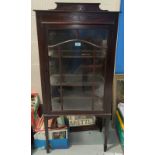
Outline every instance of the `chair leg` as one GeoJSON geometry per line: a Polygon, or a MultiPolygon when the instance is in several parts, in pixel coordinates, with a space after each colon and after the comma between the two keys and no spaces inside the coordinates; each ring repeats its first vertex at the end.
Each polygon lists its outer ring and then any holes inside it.
{"type": "Polygon", "coordinates": [[[104,152],[108,151],[107,150],[107,144],[109,132],[109,126],[110,118],[105,118],[105,124],[104,137],[104,152]]]}
{"type": "Polygon", "coordinates": [[[46,144],[46,152],[49,153],[50,152],[49,149],[49,142],[48,129],[48,118],[46,117],[44,117],[44,120],[45,130],[46,144]]]}

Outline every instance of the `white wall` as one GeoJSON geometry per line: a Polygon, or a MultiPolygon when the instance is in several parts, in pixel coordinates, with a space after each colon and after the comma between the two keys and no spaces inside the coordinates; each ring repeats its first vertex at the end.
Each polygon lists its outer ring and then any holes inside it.
{"type": "Polygon", "coordinates": [[[112,11],[119,11],[120,7],[120,0],[32,0],[31,5],[32,5],[31,22],[31,43],[32,41],[31,48],[31,87],[32,91],[37,91],[39,94],[41,99],[42,99],[41,88],[40,76],[39,63],[38,47],[37,36],[36,25],[35,12],[32,10],[35,9],[39,9],[43,10],[50,9],[54,9],[56,6],[55,2],[70,2],[90,3],[101,3],[100,8],[100,9],[112,11]]]}

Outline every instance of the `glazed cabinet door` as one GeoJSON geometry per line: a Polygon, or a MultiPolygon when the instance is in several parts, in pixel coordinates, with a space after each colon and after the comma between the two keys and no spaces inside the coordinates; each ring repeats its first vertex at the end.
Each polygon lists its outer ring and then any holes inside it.
{"type": "Polygon", "coordinates": [[[104,111],[104,101],[105,79],[106,59],[108,48],[108,37],[109,33],[108,29],[100,28],[89,28],[84,29],[80,28],[62,28],[64,27],[58,29],[54,28],[50,29],[46,29],[47,52],[48,54],[48,73],[50,96],[50,107],[51,111],[59,112],[64,111],[104,111]]]}

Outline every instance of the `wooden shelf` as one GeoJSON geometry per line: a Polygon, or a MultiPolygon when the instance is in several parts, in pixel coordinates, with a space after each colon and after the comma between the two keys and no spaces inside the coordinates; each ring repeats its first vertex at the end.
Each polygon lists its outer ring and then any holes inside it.
{"type": "Polygon", "coordinates": [[[104,78],[100,75],[94,75],[90,74],[84,75],[80,74],[82,75],[78,74],[63,74],[62,77],[62,83],[61,80],[61,76],[58,74],[53,74],[52,76],[51,74],[50,81],[51,86],[86,86],[99,85],[104,83],[104,78]]]}
{"type": "Polygon", "coordinates": [[[101,65],[96,64],[96,65],[91,64],[93,65],[81,65],[82,68],[102,68],[103,67],[102,63],[101,65]]]}
{"type": "MultiPolygon", "coordinates": [[[[63,96],[63,99],[71,100],[74,99],[78,99],[76,100],[81,99],[86,99],[84,100],[92,99],[92,96],[63,96]]],[[[100,100],[104,98],[102,97],[94,96],[94,98],[99,99],[100,99],[100,100]]],[[[60,97],[52,97],[55,99],[60,99],[60,97]]]]}
{"type": "MultiPolygon", "coordinates": [[[[61,58],[93,58],[93,56],[87,56],[89,55],[85,56],[87,55],[83,56],[85,55],[81,56],[61,56],[61,58]]],[[[48,58],[59,58],[59,56],[51,56],[48,58]]],[[[96,56],[96,58],[105,58],[105,56],[96,56]]]]}
{"type": "MultiPolygon", "coordinates": [[[[89,74],[93,72],[93,69],[95,69],[95,71],[102,71],[98,69],[101,69],[105,66],[102,64],[94,64],[96,65],[92,64],[88,65],[82,65],[84,64],[80,65],[77,69],[77,71],[81,72],[81,73],[85,71],[83,70],[88,70],[89,72],[89,74]]],[[[55,69],[53,64],[50,64],[50,70],[53,71],[55,69]]],[[[69,73],[69,70],[65,69],[65,66],[63,69],[63,72],[67,74],[68,71],[69,73]]],[[[59,70],[60,69],[58,69],[54,72],[58,74],[59,70]]]]}
{"type": "MultiPolygon", "coordinates": [[[[87,50],[76,51],[64,50],[60,50],[61,54],[61,58],[93,58],[94,56],[94,51],[90,50],[91,51],[87,50]]],[[[106,54],[106,50],[104,49],[105,50],[96,51],[95,49],[95,57],[98,58],[105,58],[106,54]]],[[[48,54],[50,58],[59,58],[59,53],[55,50],[49,50],[48,54]]]]}
{"type": "Polygon", "coordinates": [[[51,102],[52,104],[52,110],[55,111],[60,111],[62,110],[61,107],[63,104],[63,109],[66,110],[84,110],[82,111],[86,110],[91,111],[92,109],[92,102],[94,105],[94,110],[104,111],[103,110],[103,99],[101,99],[99,98],[94,100],[94,103],[92,99],[93,98],[88,98],[84,100],[82,99],[84,98],[73,99],[63,98],[62,102],[61,104],[60,98],[52,98],[51,102]]]}

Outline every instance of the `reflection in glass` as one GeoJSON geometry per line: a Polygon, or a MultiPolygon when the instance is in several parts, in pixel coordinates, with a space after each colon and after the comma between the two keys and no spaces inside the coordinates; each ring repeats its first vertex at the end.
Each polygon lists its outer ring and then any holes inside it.
{"type": "Polygon", "coordinates": [[[107,48],[107,40],[108,32],[100,29],[85,29],[81,30],[59,30],[49,31],[49,38],[48,42],[49,44],[48,49],[50,74],[51,94],[52,111],[69,110],[83,110],[87,111],[94,110],[99,111],[103,110],[104,83],[104,76],[105,64],[107,48]]]}

